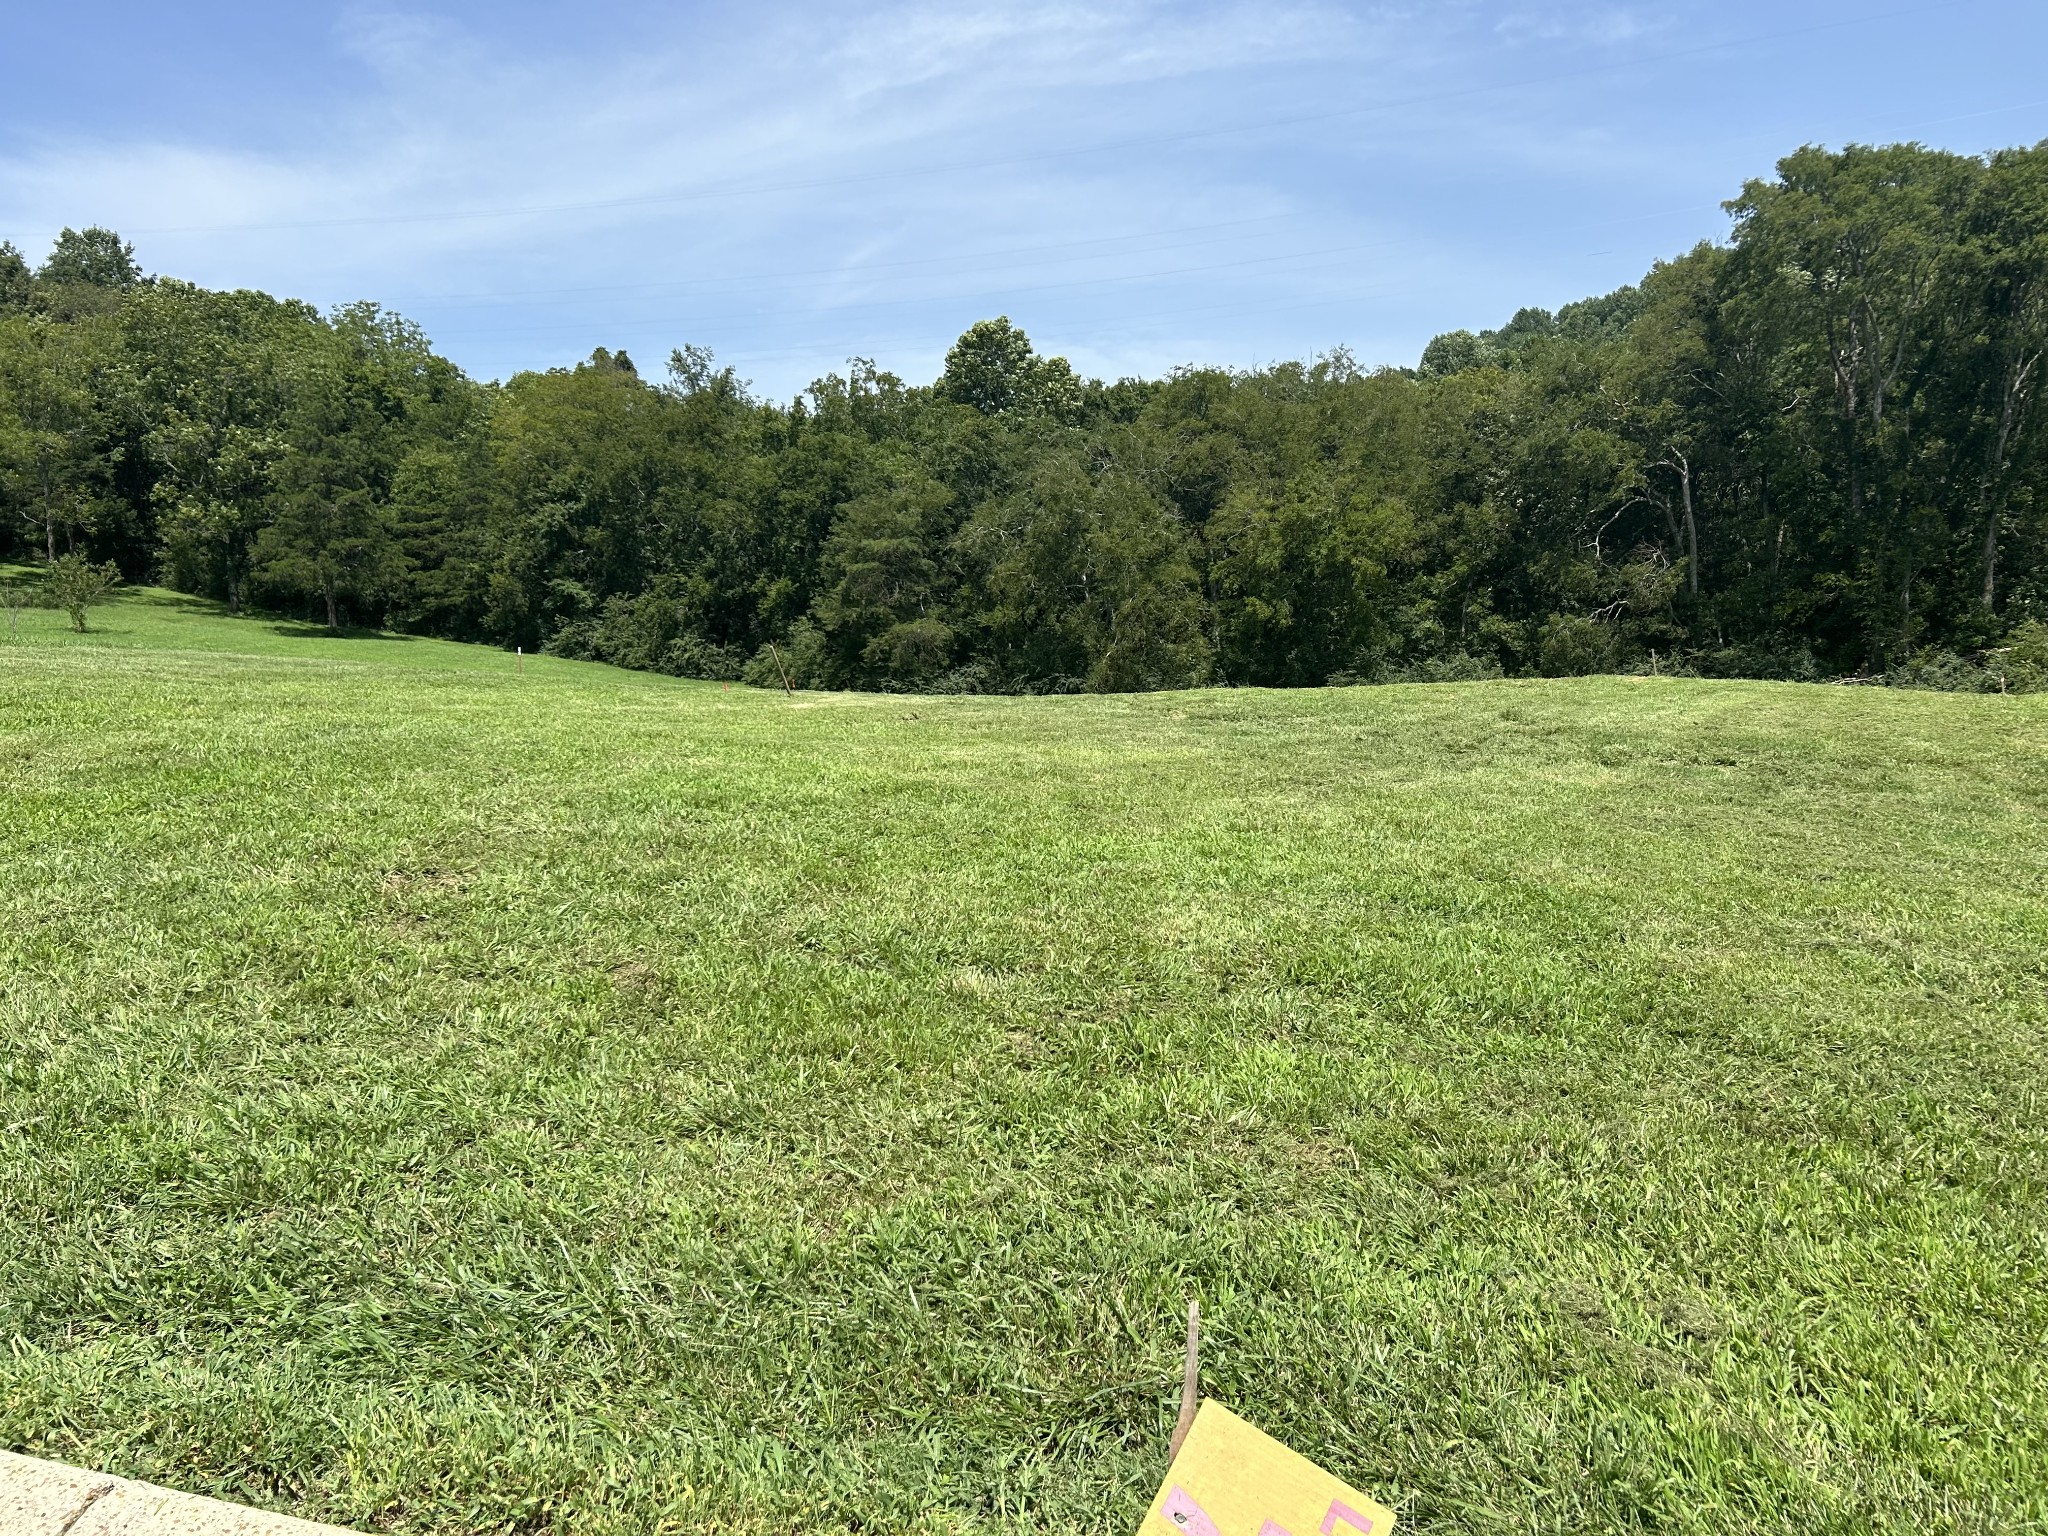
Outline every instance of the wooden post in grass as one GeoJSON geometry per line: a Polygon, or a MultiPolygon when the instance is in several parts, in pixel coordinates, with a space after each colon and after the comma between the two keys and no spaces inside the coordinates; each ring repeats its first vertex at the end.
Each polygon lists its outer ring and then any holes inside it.
{"type": "Polygon", "coordinates": [[[515,673],[523,676],[523,644],[515,648],[515,673]]]}
{"type": "Polygon", "coordinates": [[[793,688],[786,670],[780,658],[779,651],[771,641],[768,645],[776,664],[787,695],[793,698],[793,688]]]}
{"type": "Polygon", "coordinates": [[[1199,1301],[1191,1296],[1188,1306],[1188,1318],[1182,1389],[1177,1421],[1169,1442],[1169,1464],[1177,1457],[1196,1416],[1198,1400],[1199,1354],[1199,1301]]]}

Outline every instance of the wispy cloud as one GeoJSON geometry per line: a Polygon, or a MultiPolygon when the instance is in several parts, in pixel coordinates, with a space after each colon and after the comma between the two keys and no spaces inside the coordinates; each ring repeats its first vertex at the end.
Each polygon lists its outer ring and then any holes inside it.
{"type": "Polygon", "coordinates": [[[947,79],[1012,93],[1033,88],[1120,85],[1240,69],[1248,65],[1367,55],[1371,33],[1362,16],[1329,5],[1218,5],[1197,10],[1157,4],[928,7],[871,19],[838,41],[829,61],[846,69],[846,81],[883,93],[947,79]]]}
{"type": "MultiPolygon", "coordinates": [[[[750,35],[689,39],[633,58],[507,59],[443,18],[397,11],[351,12],[337,29],[336,50],[371,69],[377,87],[311,131],[294,154],[263,156],[163,139],[56,142],[0,167],[0,204],[17,224],[52,224],[102,216],[141,230],[179,259],[289,256],[316,275],[373,267],[408,280],[421,264],[476,250],[502,260],[508,245],[550,247],[625,229],[698,248],[741,245],[750,234],[842,198],[854,209],[892,201],[924,170],[1011,161],[1070,146],[1076,130],[1148,131],[1157,125],[1102,113],[1027,124],[1046,92],[1145,86],[1268,63],[1343,56],[1362,44],[1355,19],[1325,7],[1225,5],[1190,14],[1157,6],[931,9],[789,20],[750,35]]],[[[998,198],[973,183],[948,190],[954,215],[998,198]]]]}
{"type": "Polygon", "coordinates": [[[1505,14],[1495,24],[1496,35],[1509,44],[1572,44],[1613,47],[1670,32],[1676,19],[1668,8],[1614,5],[1568,6],[1518,7],[1505,14]]]}
{"type": "MultiPolygon", "coordinates": [[[[169,115],[0,121],[0,232],[26,245],[63,224],[110,223],[135,238],[148,265],[217,285],[253,285],[321,300],[395,298],[480,373],[568,358],[599,341],[657,353],[685,338],[758,357],[757,375],[780,392],[852,350],[889,353],[908,373],[932,365],[957,326],[1001,308],[1104,373],[1354,341],[1362,357],[1411,355],[1432,327],[1496,321],[1522,302],[1556,302],[1617,280],[1717,227],[1713,204],[1785,144],[1828,135],[1813,113],[1773,126],[1846,70],[1813,73],[1797,46],[1655,64],[1693,39],[1783,26],[1764,1],[1634,0],[1579,6],[1530,0],[1021,3],[760,7],[716,0],[637,21],[563,27],[542,46],[487,10],[464,22],[431,9],[358,7],[342,13],[254,133],[169,115]],[[1545,232],[1622,220],[1633,240],[1545,232]],[[1808,81],[1799,93],[1779,92],[1758,62],[1808,81]],[[1766,144],[1725,154],[1730,122],[1766,144]],[[1618,253],[1588,270],[1582,252],[1618,253]]],[[[1950,109],[1928,86],[1924,59],[1899,53],[1922,119],[1950,109]]],[[[1976,110],[1993,86],[1958,78],[1956,111],[1976,110]]],[[[1853,97],[1867,104],[1887,75],[1865,67],[1853,97]]],[[[1811,46],[1868,45],[1869,26],[1811,46]]]]}

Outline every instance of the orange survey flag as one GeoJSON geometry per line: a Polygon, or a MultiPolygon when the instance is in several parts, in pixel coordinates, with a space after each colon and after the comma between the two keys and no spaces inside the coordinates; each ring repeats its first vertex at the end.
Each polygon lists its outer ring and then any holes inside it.
{"type": "Polygon", "coordinates": [[[1387,1536],[1396,1521],[1392,1512],[1347,1485],[1214,1402],[1204,1401],[1145,1519],[1139,1536],[1387,1536]]]}

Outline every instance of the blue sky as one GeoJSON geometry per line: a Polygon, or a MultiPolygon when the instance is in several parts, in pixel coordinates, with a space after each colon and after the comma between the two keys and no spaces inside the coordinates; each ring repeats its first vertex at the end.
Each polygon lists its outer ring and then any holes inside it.
{"type": "Polygon", "coordinates": [[[373,297],[421,321],[440,348],[481,378],[575,361],[599,344],[629,349],[647,372],[685,341],[709,346],[765,393],[783,398],[855,355],[922,382],[968,322],[1003,312],[1090,375],[1155,374],[1186,361],[1246,366],[1347,346],[1362,364],[1412,362],[1430,335],[1607,290],[1727,226],[1718,204],[1799,143],[1911,139],[1969,151],[2048,138],[2048,5],[2015,3],[1642,3],[821,5],[314,4],[78,4],[17,9],[0,44],[0,232],[38,260],[59,226],[109,223],[132,239],[147,270],[329,303],[373,297]]]}

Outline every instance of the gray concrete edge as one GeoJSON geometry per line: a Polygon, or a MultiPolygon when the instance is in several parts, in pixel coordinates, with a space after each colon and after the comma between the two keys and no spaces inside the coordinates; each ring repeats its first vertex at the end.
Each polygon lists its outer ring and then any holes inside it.
{"type": "Polygon", "coordinates": [[[7,1536],[354,1536],[340,1528],[167,1489],[59,1463],[0,1451],[0,1532],[7,1536]]]}

